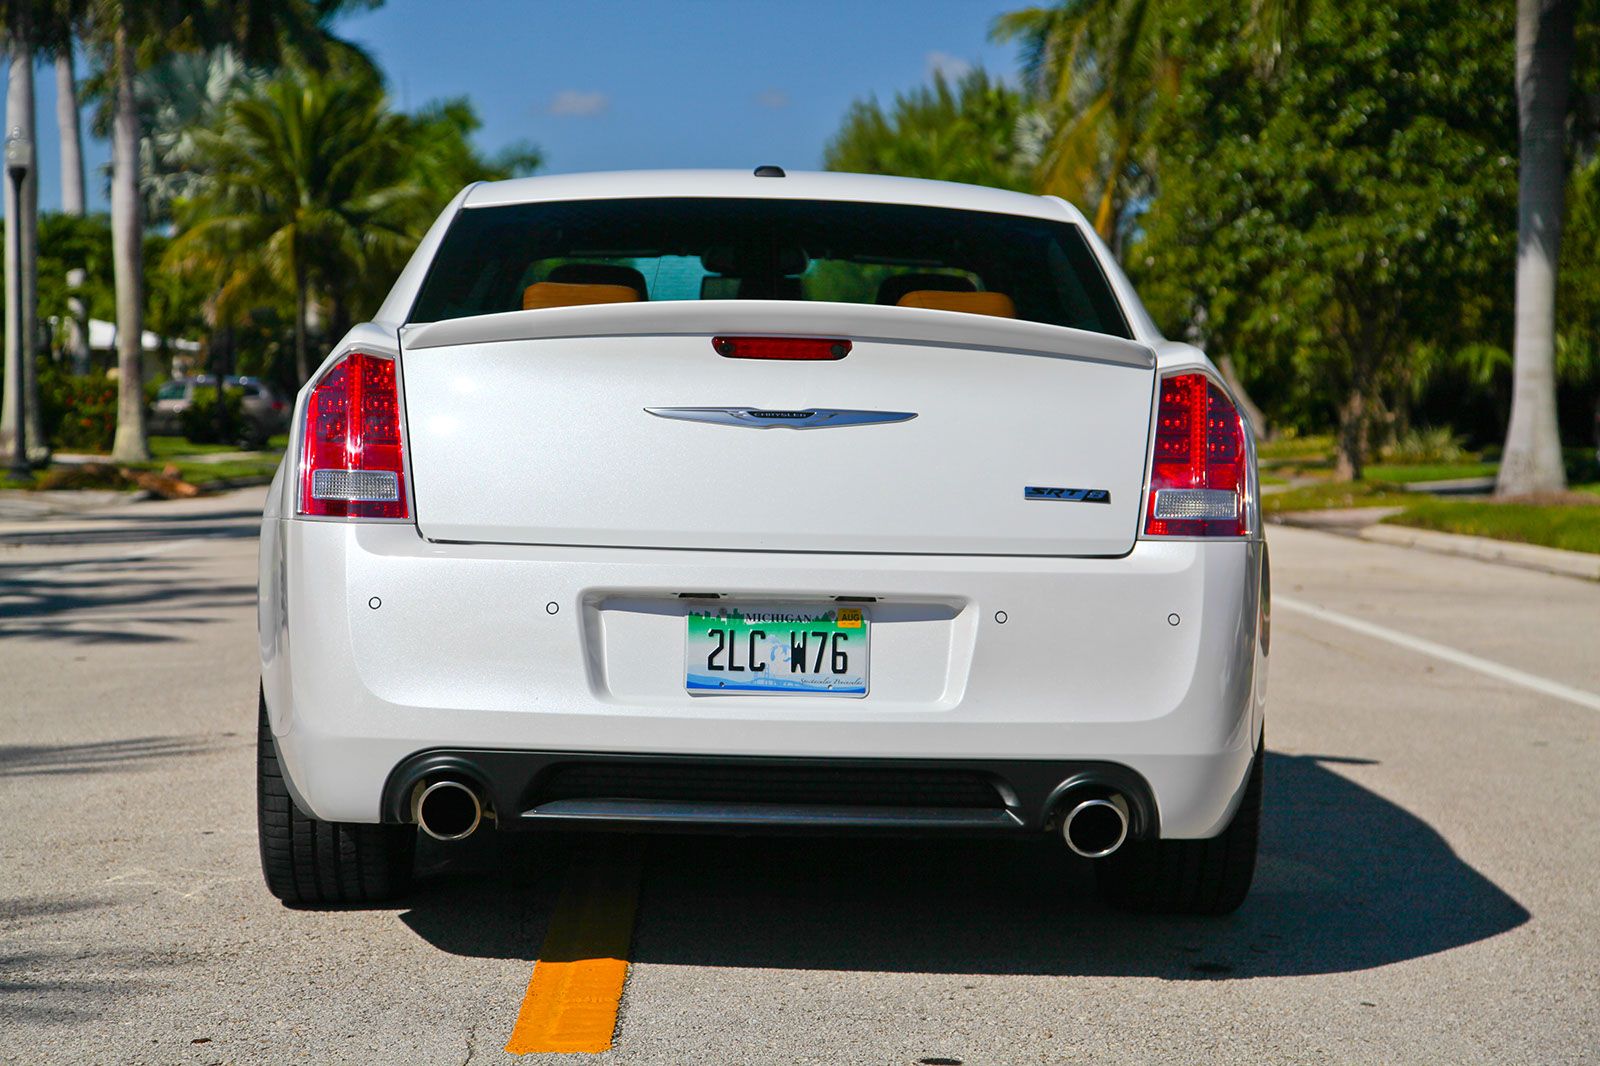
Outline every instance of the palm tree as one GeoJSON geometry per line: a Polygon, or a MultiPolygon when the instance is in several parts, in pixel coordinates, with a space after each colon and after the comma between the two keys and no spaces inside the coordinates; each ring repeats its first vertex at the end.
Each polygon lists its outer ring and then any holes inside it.
{"type": "Polygon", "coordinates": [[[1040,116],[1029,111],[1017,91],[995,80],[981,69],[975,69],[953,84],[936,72],[932,85],[897,95],[891,108],[883,108],[876,99],[856,100],[824,152],[824,166],[829,170],[910,176],[1019,189],[1029,189],[1037,153],[1035,126],[1040,116]]]}
{"type": "MultiPolygon", "coordinates": [[[[88,0],[46,0],[34,5],[33,35],[36,56],[54,59],[57,93],[56,112],[60,158],[61,212],[72,217],[82,218],[86,210],[85,180],[74,54],[75,35],[88,0]]],[[[84,373],[88,370],[87,315],[82,299],[75,295],[70,297],[65,320],[64,348],[76,373],[84,373]]],[[[82,285],[87,277],[81,266],[74,265],[68,268],[66,280],[70,292],[82,285]]]]}
{"type": "Polygon", "coordinates": [[[265,279],[293,295],[295,368],[299,382],[310,377],[307,315],[314,293],[325,297],[336,309],[348,304],[354,286],[361,277],[394,272],[417,243],[428,198],[424,185],[414,179],[404,156],[407,130],[401,117],[388,110],[382,88],[371,78],[331,77],[293,66],[230,103],[219,127],[194,133],[196,159],[208,176],[192,197],[175,205],[179,231],[168,253],[168,262],[177,268],[208,273],[219,280],[224,319],[235,293],[257,290],[265,279]]]}
{"type": "Polygon", "coordinates": [[[201,53],[177,53],[141,73],[136,87],[144,136],[141,142],[140,187],[147,220],[169,223],[174,202],[193,195],[207,178],[198,156],[196,134],[220,123],[230,102],[268,75],[264,69],[246,65],[232,48],[224,46],[201,53]]]}
{"type": "Polygon", "coordinates": [[[1167,0],[1068,0],[1057,5],[1024,9],[999,16],[991,32],[996,39],[1022,41],[1025,82],[1053,119],[1038,175],[1041,191],[1088,205],[1096,231],[1115,248],[1124,207],[1147,186],[1149,146],[1145,136],[1162,92],[1172,89],[1176,78],[1165,45],[1175,4],[1167,0]]]}
{"type": "MultiPolygon", "coordinates": [[[[8,176],[4,178],[4,212],[7,225],[16,227],[20,239],[14,243],[8,236],[5,251],[6,306],[5,325],[6,343],[4,397],[0,410],[0,437],[7,455],[15,450],[18,407],[14,387],[16,363],[21,359],[24,378],[23,393],[26,397],[28,457],[33,461],[49,456],[42,430],[35,361],[37,321],[37,169],[35,165],[20,186],[20,198],[8,176]]],[[[9,136],[15,131],[30,142],[37,142],[34,82],[35,51],[41,21],[48,21],[47,5],[20,0],[0,6],[10,54],[5,128],[1,136],[9,136]]]]}
{"type": "MultiPolygon", "coordinates": [[[[1021,41],[1025,84],[1050,114],[1052,128],[1037,177],[1041,190],[1089,206],[1095,229],[1114,249],[1119,251],[1126,208],[1154,191],[1154,153],[1148,139],[1156,110],[1176,91],[1179,71],[1168,49],[1175,26],[1191,13],[1184,0],[1064,0],[1054,5],[1032,7],[998,16],[991,29],[993,39],[1021,41]]],[[[1269,74],[1306,19],[1312,0],[1253,0],[1251,25],[1264,74],[1269,74]]]]}
{"type": "Polygon", "coordinates": [[[233,44],[247,62],[276,61],[286,54],[298,54],[320,63],[325,57],[329,40],[326,25],[349,4],[341,0],[99,0],[88,7],[84,25],[87,38],[109,56],[113,90],[111,211],[116,298],[119,383],[118,421],[112,457],[122,461],[140,461],[149,457],[144,407],[142,341],[143,325],[142,226],[139,190],[139,152],[141,124],[135,87],[138,49],[148,44],[165,51],[206,49],[221,44],[233,44]]]}
{"type": "Polygon", "coordinates": [[[1519,109],[1519,214],[1512,409],[1496,491],[1502,496],[1563,490],[1566,486],[1555,399],[1555,295],[1563,209],[1565,124],[1574,39],[1574,0],[1517,0],[1517,85],[1519,109]]]}

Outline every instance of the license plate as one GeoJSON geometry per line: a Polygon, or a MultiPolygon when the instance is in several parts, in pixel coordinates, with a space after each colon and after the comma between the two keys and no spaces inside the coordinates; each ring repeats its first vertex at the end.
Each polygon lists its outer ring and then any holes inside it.
{"type": "Polygon", "coordinates": [[[685,686],[691,693],[802,694],[860,697],[867,695],[870,621],[861,607],[810,605],[744,605],[690,606],[687,616],[685,650],[685,686]]]}

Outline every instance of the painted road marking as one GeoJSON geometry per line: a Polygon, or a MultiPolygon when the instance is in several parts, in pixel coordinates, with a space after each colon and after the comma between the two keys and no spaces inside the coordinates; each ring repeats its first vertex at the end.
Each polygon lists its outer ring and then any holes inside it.
{"type": "Polygon", "coordinates": [[[1272,606],[1318,619],[1482,674],[1498,680],[1600,712],[1600,694],[1571,686],[1452,648],[1309,603],[1275,594],[1272,599],[1272,606]]]}
{"type": "Polygon", "coordinates": [[[637,856],[610,851],[574,860],[550,918],[548,929],[505,1052],[516,1054],[551,1052],[603,1052],[611,1048],[620,1000],[628,969],[628,957],[637,905],[640,869],[637,856]]]}

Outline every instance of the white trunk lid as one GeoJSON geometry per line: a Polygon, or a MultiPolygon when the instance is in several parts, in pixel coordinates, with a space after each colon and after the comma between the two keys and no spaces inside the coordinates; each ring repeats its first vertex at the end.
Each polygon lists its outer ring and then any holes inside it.
{"type": "Polygon", "coordinates": [[[1154,378],[1154,355],[1136,342],[1034,323],[898,308],[745,301],[629,305],[520,312],[410,326],[402,334],[402,366],[417,520],[425,538],[449,541],[738,550],[982,554],[1119,555],[1131,549],[1138,527],[1154,378]],[[854,349],[842,360],[793,362],[723,358],[711,346],[713,335],[847,337],[854,349]],[[1027,487],[1070,491],[1026,496],[1027,487]]]}

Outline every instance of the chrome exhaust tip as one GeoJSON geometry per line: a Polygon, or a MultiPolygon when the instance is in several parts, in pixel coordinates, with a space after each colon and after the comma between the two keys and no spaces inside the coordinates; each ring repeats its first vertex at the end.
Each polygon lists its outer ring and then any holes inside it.
{"type": "Polygon", "coordinates": [[[1127,838],[1129,823],[1128,804],[1123,796],[1113,793],[1108,796],[1083,799],[1072,806],[1062,821],[1062,834],[1067,845],[1075,854],[1088,858],[1104,858],[1118,850],[1127,838]]]}
{"type": "Polygon", "coordinates": [[[467,838],[477,830],[483,818],[483,806],[476,789],[458,780],[441,779],[419,785],[412,804],[413,819],[428,836],[440,841],[457,841],[467,838]]]}

